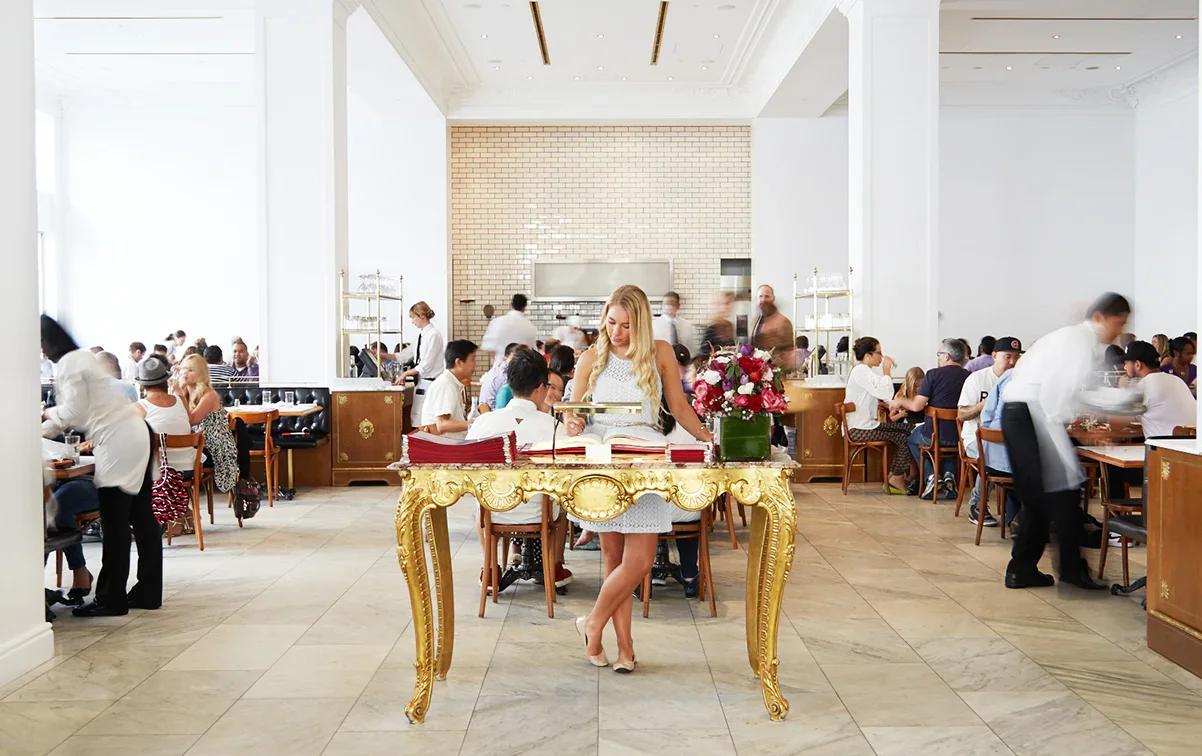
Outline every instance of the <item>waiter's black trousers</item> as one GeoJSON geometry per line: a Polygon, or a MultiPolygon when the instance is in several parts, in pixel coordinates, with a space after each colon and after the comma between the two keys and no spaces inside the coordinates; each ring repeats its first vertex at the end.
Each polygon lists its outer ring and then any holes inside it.
{"type": "Polygon", "coordinates": [[[138,494],[131,495],[116,487],[103,487],[98,489],[99,503],[103,535],[102,552],[102,568],[96,582],[96,599],[103,605],[118,609],[128,607],[126,587],[130,569],[131,526],[138,551],[137,584],[135,590],[138,604],[146,608],[156,608],[162,604],[162,535],[152,510],[151,489],[151,467],[148,463],[141,489],[138,494]]]}
{"type": "Polygon", "coordinates": [[[1003,428],[1017,493],[1022,505],[1021,524],[1013,539],[1012,558],[1006,571],[1022,577],[1029,576],[1034,572],[1048,542],[1050,525],[1055,522],[1059,546],[1058,572],[1060,576],[1076,576],[1080,571],[1080,545],[1082,532],[1080,506],[1081,494],[1078,489],[1063,491],[1046,491],[1038,441],[1029,409],[1024,402],[1007,402],[1003,408],[1003,428]]]}

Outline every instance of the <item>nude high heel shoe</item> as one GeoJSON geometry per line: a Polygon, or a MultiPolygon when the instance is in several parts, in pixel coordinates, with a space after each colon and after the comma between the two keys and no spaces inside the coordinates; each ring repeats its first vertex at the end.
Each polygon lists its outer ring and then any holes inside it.
{"type": "Polygon", "coordinates": [[[613,664],[613,670],[617,673],[628,674],[633,672],[637,663],[636,657],[629,660],[622,660],[620,659],[613,664]]]}
{"type": "Polygon", "coordinates": [[[578,632],[584,639],[586,651],[586,657],[590,664],[596,667],[605,667],[609,666],[609,662],[604,650],[598,655],[588,655],[588,637],[585,631],[584,626],[586,618],[582,617],[576,619],[575,625],[578,632]]]}

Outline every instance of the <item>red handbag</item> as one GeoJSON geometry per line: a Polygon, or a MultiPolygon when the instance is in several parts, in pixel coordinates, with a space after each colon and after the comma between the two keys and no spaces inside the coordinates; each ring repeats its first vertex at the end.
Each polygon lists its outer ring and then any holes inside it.
{"type": "Polygon", "coordinates": [[[160,466],[159,476],[152,484],[151,495],[153,512],[158,523],[163,524],[186,519],[191,501],[188,485],[181,472],[168,464],[165,453],[165,436],[160,434],[159,452],[160,466]]]}

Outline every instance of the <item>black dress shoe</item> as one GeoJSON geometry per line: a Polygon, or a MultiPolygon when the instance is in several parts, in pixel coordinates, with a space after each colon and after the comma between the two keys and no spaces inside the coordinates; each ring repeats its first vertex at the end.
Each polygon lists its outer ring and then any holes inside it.
{"type": "Polygon", "coordinates": [[[1019,589],[1031,587],[1048,587],[1054,585],[1055,580],[1051,575],[1047,574],[1041,573],[1036,570],[1028,574],[1021,574],[1008,571],[1005,575],[1005,587],[1012,589],[1019,589]]]}
{"type": "Polygon", "coordinates": [[[155,610],[161,607],[161,602],[153,604],[151,602],[143,601],[135,589],[127,592],[127,603],[130,608],[135,608],[147,610],[155,610]]]}
{"type": "Polygon", "coordinates": [[[688,579],[684,580],[684,594],[686,598],[697,598],[698,594],[698,578],[688,579]]]}
{"type": "Polygon", "coordinates": [[[1091,576],[1088,564],[1084,559],[1082,559],[1076,572],[1070,574],[1062,573],[1060,579],[1062,584],[1070,584],[1086,590],[1106,590],[1110,587],[1106,584],[1095,581],[1091,576]]]}
{"type": "Polygon", "coordinates": [[[77,617],[85,618],[89,617],[110,616],[123,616],[128,614],[128,608],[120,608],[120,609],[102,604],[98,601],[93,602],[84,606],[73,609],[72,614],[77,617]]]}

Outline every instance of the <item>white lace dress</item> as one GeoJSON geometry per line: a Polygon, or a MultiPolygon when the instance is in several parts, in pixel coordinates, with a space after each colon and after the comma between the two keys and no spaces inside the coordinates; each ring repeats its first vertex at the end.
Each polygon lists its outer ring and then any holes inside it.
{"type": "MultiPolygon", "coordinates": [[[[631,361],[611,355],[595,386],[591,400],[597,402],[641,402],[643,406],[642,414],[602,414],[593,416],[593,424],[586,429],[587,434],[601,436],[614,427],[630,427],[641,439],[655,433],[662,439],[657,420],[651,410],[651,398],[647,397],[637,383],[631,361]]],[[[673,512],[678,508],[659,495],[648,494],[641,497],[625,512],[612,520],[596,523],[569,517],[586,529],[596,532],[644,533],[671,532],[673,512]]],[[[656,377],[657,391],[661,390],[658,371],[656,377]]]]}

